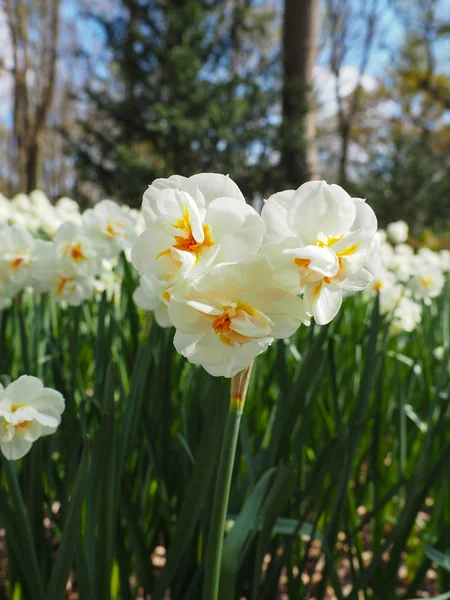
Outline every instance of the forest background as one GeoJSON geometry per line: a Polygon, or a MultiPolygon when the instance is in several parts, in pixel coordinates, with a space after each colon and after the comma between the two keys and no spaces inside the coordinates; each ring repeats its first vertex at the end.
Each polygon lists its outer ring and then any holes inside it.
{"type": "Polygon", "coordinates": [[[343,185],[351,194],[369,199],[382,224],[403,217],[417,235],[429,226],[436,232],[446,229],[450,215],[450,4],[440,0],[137,0],[3,0],[0,16],[0,191],[6,196],[41,188],[53,199],[68,194],[86,205],[106,197],[139,207],[143,191],[155,178],[206,171],[229,173],[254,205],[282,186],[296,187],[309,178],[320,178],[343,185]]]}

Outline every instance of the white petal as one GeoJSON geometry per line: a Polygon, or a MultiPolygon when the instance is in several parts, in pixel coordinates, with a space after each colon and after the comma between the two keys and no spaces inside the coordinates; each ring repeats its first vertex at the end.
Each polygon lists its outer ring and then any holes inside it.
{"type": "Polygon", "coordinates": [[[271,328],[273,338],[280,339],[289,337],[297,330],[301,323],[309,325],[310,319],[306,312],[304,301],[297,296],[289,292],[279,288],[268,288],[261,291],[258,295],[257,303],[260,309],[265,313],[269,315],[273,323],[271,328]]]}
{"type": "Polygon", "coordinates": [[[140,284],[133,294],[133,300],[139,308],[148,311],[154,311],[161,303],[161,294],[166,290],[168,286],[167,282],[159,280],[155,274],[147,276],[140,277],[140,284]]]}
{"type": "Polygon", "coordinates": [[[206,371],[214,376],[218,376],[231,377],[247,367],[255,357],[264,351],[273,340],[273,338],[262,338],[233,348],[223,343],[218,335],[212,329],[203,336],[186,336],[177,331],[174,340],[174,344],[178,351],[194,364],[201,364],[206,371]]]}
{"type": "Polygon", "coordinates": [[[342,291],[334,285],[321,284],[320,291],[315,292],[315,289],[308,289],[307,293],[305,293],[312,307],[312,313],[317,324],[322,325],[329,323],[337,314],[342,303],[342,291]]]}
{"type": "Polygon", "coordinates": [[[221,247],[216,259],[217,262],[232,262],[237,259],[241,259],[248,255],[256,255],[261,247],[262,240],[266,227],[262,219],[252,207],[233,198],[218,198],[210,203],[205,218],[205,223],[210,225],[214,239],[221,247]]]}
{"type": "Polygon", "coordinates": [[[17,460],[23,457],[28,453],[32,446],[32,442],[24,440],[15,439],[10,442],[5,443],[0,441],[0,448],[4,456],[9,460],[17,460]]]}
{"type": "Polygon", "coordinates": [[[57,243],[66,241],[74,238],[82,232],[81,227],[70,221],[66,221],[61,224],[56,233],[54,239],[57,243]]]}
{"type": "Polygon", "coordinates": [[[352,226],[351,231],[360,231],[362,236],[363,235],[366,237],[372,236],[376,232],[378,225],[376,216],[374,212],[371,207],[364,202],[356,201],[358,199],[352,199],[355,201],[356,213],[355,220],[352,226]]]}
{"type": "Polygon", "coordinates": [[[359,231],[345,236],[339,241],[332,245],[332,249],[341,260],[345,266],[348,273],[355,273],[363,267],[372,253],[372,246],[373,236],[369,237],[361,237],[361,232],[359,231]]]}
{"type": "Polygon", "coordinates": [[[324,276],[331,277],[337,273],[339,265],[337,255],[329,248],[309,245],[304,247],[288,249],[283,250],[283,254],[290,257],[294,260],[295,258],[309,260],[311,261],[306,268],[309,270],[324,276]]]}
{"type": "Polygon", "coordinates": [[[266,200],[262,210],[261,216],[266,225],[267,229],[264,239],[264,244],[274,244],[283,242],[286,239],[294,235],[288,224],[287,219],[287,211],[295,190],[286,190],[288,191],[279,192],[271,196],[266,200]]]}
{"type": "Polygon", "coordinates": [[[237,185],[227,174],[227,176],[215,173],[201,173],[193,176],[189,177],[189,183],[195,185],[203,195],[207,206],[215,199],[221,197],[226,197],[233,198],[244,204],[245,202],[245,198],[237,185]]]}
{"type": "Polygon", "coordinates": [[[61,419],[60,416],[65,408],[65,401],[61,393],[55,390],[48,388],[44,388],[39,395],[34,398],[29,404],[38,411],[42,415],[49,415],[56,423],[45,422],[42,420],[36,419],[42,424],[47,426],[54,427],[58,425],[61,419]]]}
{"type": "Polygon", "coordinates": [[[157,230],[153,228],[145,231],[140,235],[133,247],[131,257],[133,265],[141,275],[149,275],[155,272],[163,276],[165,274],[175,274],[180,265],[173,261],[171,250],[173,242],[173,238],[166,232],[157,230]]]}
{"type": "Polygon", "coordinates": [[[232,320],[231,324],[232,330],[244,336],[253,338],[272,337],[272,326],[273,324],[271,319],[262,313],[254,315],[250,315],[246,311],[241,309],[242,310],[238,310],[237,315],[232,320]]]}
{"type": "Polygon", "coordinates": [[[212,316],[216,316],[221,315],[223,311],[218,308],[209,305],[198,301],[192,300],[186,300],[187,304],[196,310],[204,314],[212,316]]]}
{"type": "Polygon", "coordinates": [[[177,330],[174,337],[174,345],[177,351],[178,352],[189,360],[191,356],[193,356],[195,352],[196,345],[201,338],[203,337],[204,333],[186,334],[178,330],[177,330]]]}
{"type": "Polygon", "coordinates": [[[165,221],[172,223],[183,217],[183,211],[178,201],[177,192],[175,188],[159,189],[151,185],[146,191],[143,196],[142,211],[145,223],[147,227],[151,227],[155,222],[163,217],[165,221]]]}
{"type": "Polygon", "coordinates": [[[156,321],[159,326],[165,328],[173,326],[168,311],[168,307],[163,304],[159,305],[154,311],[154,316],[156,321]]]}
{"type": "Polygon", "coordinates": [[[349,231],[355,219],[356,213],[355,204],[347,193],[337,185],[328,186],[325,181],[314,181],[303,184],[295,193],[288,211],[287,219],[290,228],[307,243],[314,243],[318,240],[321,233],[333,237],[338,237],[349,231]]]}
{"type": "Polygon", "coordinates": [[[153,181],[151,185],[153,187],[159,189],[171,188],[176,189],[181,189],[184,184],[187,180],[187,178],[183,176],[179,175],[173,175],[168,178],[158,178],[153,181]]]}
{"type": "Polygon", "coordinates": [[[270,265],[272,270],[275,274],[274,277],[280,286],[294,293],[300,293],[301,290],[299,268],[295,263],[293,257],[282,253],[288,247],[294,246],[298,243],[294,238],[290,238],[281,244],[265,245],[262,250],[270,265]]]}
{"type": "Polygon", "coordinates": [[[191,195],[186,192],[176,192],[178,201],[183,210],[183,217],[186,209],[189,215],[189,220],[191,228],[192,234],[196,242],[200,243],[204,241],[205,234],[203,229],[202,216],[198,207],[191,195]]]}
{"type": "Polygon", "coordinates": [[[35,396],[36,397],[40,393],[43,388],[43,383],[37,378],[33,376],[23,375],[16,380],[8,385],[6,389],[7,395],[13,404],[29,404],[35,396]]]}
{"type": "Polygon", "coordinates": [[[170,320],[177,329],[184,333],[191,334],[197,334],[205,331],[212,327],[212,318],[199,311],[188,304],[187,301],[182,301],[172,297],[168,308],[170,320]]]}

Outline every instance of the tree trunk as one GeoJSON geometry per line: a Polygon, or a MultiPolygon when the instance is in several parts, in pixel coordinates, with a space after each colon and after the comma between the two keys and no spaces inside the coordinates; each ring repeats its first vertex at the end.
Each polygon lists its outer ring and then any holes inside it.
{"type": "Polygon", "coordinates": [[[316,55],[317,36],[319,23],[319,0],[285,0],[284,7],[283,38],[284,69],[283,104],[283,122],[282,161],[286,175],[287,183],[296,187],[308,179],[315,179],[318,175],[318,165],[317,156],[314,145],[315,129],[315,115],[312,107],[313,101],[312,95],[313,71],[316,55]]]}
{"type": "Polygon", "coordinates": [[[14,137],[19,185],[19,191],[28,193],[37,187],[39,170],[42,162],[42,154],[47,116],[51,108],[54,92],[56,77],[57,53],[59,35],[60,5],[61,0],[52,0],[42,5],[24,2],[26,0],[4,0],[5,9],[12,43],[14,88],[14,137]],[[49,22],[49,34],[46,38],[46,43],[36,52],[30,40],[42,24],[49,22]],[[31,73],[34,78],[27,78],[31,73]]]}
{"type": "Polygon", "coordinates": [[[35,136],[28,147],[26,171],[27,177],[27,188],[26,192],[29,193],[38,188],[39,182],[39,175],[43,144],[42,145],[43,137],[43,132],[41,132],[35,136]]]}
{"type": "Polygon", "coordinates": [[[350,129],[349,122],[346,121],[341,125],[340,130],[340,142],[339,165],[338,180],[340,185],[345,188],[347,181],[347,176],[348,154],[350,133],[350,129]]]}

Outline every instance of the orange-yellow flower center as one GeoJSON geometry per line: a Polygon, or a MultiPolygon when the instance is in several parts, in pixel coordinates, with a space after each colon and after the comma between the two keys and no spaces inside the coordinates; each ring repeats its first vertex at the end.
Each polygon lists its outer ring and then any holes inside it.
{"type": "MultiPolygon", "coordinates": [[[[14,425],[14,429],[17,431],[18,430],[24,430],[28,429],[29,424],[33,421],[30,420],[24,420],[14,425]]],[[[21,404],[13,404],[11,407],[11,412],[14,413],[19,409],[27,406],[27,404],[23,403],[21,404]]],[[[4,430],[8,427],[9,423],[8,421],[4,421],[3,426],[4,430]]]]}
{"type": "Polygon", "coordinates": [[[255,308],[243,302],[238,302],[235,307],[228,306],[224,308],[223,312],[213,320],[212,327],[215,333],[219,335],[221,341],[225,344],[231,347],[240,346],[253,340],[263,336],[252,337],[241,334],[234,330],[232,321],[239,314],[245,312],[250,317],[256,318],[260,323],[262,322],[267,326],[267,318],[255,308]]]}
{"type": "Polygon", "coordinates": [[[30,420],[25,420],[27,421],[23,421],[15,425],[15,429],[18,430],[24,430],[28,429],[29,424],[33,421],[30,420]]]}
{"type": "Polygon", "coordinates": [[[380,291],[384,286],[383,282],[381,280],[377,280],[374,282],[374,286],[373,286],[376,291],[380,291]]]}
{"type": "Polygon", "coordinates": [[[342,235],[338,237],[328,237],[327,241],[325,242],[321,240],[319,240],[317,245],[320,247],[329,247],[333,245],[339,241],[343,238],[343,235],[342,235]]]}
{"type": "Polygon", "coordinates": [[[72,277],[68,277],[58,276],[59,278],[59,282],[56,290],[56,294],[58,295],[62,294],[67,284],[68,283],[74,280],[74,278],[72,277]]]}
{"type": "Polygon", "coordinates": [[[105,230],[108,238],[112,239],[116,237],[121,234],[126,238],[128,237],[128,234],[125,232],[123,232],[124,228],[123,220],[122,222],[119,218],[114,220],[110,219],[107,223],[105,230]]]}
{"type": "Polygon", "coordinates": [[[421,282],[423,286],[428,287],[432,284],[433,279],[432,276],[428,276],[426,277],[420,277],[420,282],[421,282]]]}
{"type": "Polygon", "coordinates": [[[87,259],[83,252],[82,247],[80,242],[76,242],[73,246],[69,241],[64,248],[63,255],[66,256],[70,253],[73,260],[78,263],[87,259]]]}
{"type": "Polygon", "coordinates": [[[11,267],[16,268],[18,268],[22,263],[24,259],[20,257],[18,257],[12,261],[11,262],[11,267]]]}
{"type": "Polygon", "coordinates": [[[300,268],[307,268],[311,262],[311,260],[309,259],[299,258],[295,258],[294,261],[296,265],[300,268]]]}
{"type": "MultiPolygon", "coordinates": [[[[189,252],[195,254],[195,260],[197,261],[200,255],[205,248],[213,246],[215,242],[213,238],[211,229],[209,225],[203,225],[202,230],[203,228],[204,237],[203,241],[198,242],[193,235],[189,212],[187,206],[186,206],[184,211],[183,218],[177,220],[173,227],[179,230],[182,235],[175,235],[172,247],[181,251],[189,252]]],[[[156,257],[156,259],[169,254],[171,249],[169,248],[159,253],[156,257]]]]}
{"type": "MultiPolygon", "coordinates": [[[[335,275],[331,276],[324,276],[320,282],[316,286],[313,293],[313,298],[317,297],[321,289],[322,283],[329,284],[340,281],[344,278],[343,274],[344,262],[345,258],[355,253],[361,243],[357,242],[341,250],[336,251],[335,253],[338,260],[338,269],[335,275]]],[[[295,258],[294,261],[296,265],[299,269],[307,269],[311,263],[311,259],[299,258],[295,258]]],[[[341,240],[343,236],[336,238],[329,237],[326,243],[319,240],[317,244],[320,248],[329,247],[341,240]]],[[[301,279],[303,276],[300,272],[301,279]]]]}

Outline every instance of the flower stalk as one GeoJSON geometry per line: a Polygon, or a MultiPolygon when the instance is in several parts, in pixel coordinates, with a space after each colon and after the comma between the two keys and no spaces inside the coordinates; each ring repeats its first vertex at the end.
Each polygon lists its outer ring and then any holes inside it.
{"type": "Polygon", "coordinates": [[[229,409],[221,451],[214,495],[212,513],[207,548],[203,594],[203,600],[217,600],[219,591],[220,575],[224,533],[232,476],[238,438],[240,422],[245,402],[252,368],[252,364],[234,376],[231,381],[230,402],[229,409]]]}

